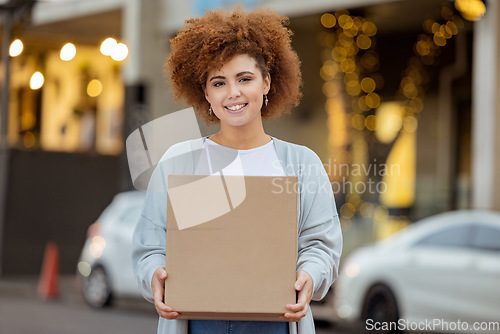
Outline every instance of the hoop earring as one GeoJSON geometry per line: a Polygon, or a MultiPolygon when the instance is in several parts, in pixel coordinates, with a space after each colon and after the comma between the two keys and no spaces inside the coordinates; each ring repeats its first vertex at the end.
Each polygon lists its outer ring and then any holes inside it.
{"type": "Polygon", "coordinates": [[[209,110],[209,115],[211,116],[213,112],[213,111],[210,105],[209,110]]]}
{"type": "Polygon", "coordinates": [[[267,108],[267,106],[269,101],[267,95],[268,94],[264,95],[264,103],[267,108]]]}

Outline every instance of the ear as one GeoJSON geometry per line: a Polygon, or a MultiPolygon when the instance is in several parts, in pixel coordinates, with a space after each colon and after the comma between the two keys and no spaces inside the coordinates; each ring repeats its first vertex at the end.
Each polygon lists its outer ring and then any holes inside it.
{"type": "Polygon", "coordinates": [[[271,82],[271,78],[269,73],[267,73],[267,74],[264,78],[264,85],[265,83],[264,90],[264,94],[262,95],[267,95],[270,89],[271,82]]]}
{"type": "Polygon", "coordinates": [[[205,99],[210,103],[207,92],[206,87],[205,85],[202,85],[202,89],[204,93],[205,99]]]}

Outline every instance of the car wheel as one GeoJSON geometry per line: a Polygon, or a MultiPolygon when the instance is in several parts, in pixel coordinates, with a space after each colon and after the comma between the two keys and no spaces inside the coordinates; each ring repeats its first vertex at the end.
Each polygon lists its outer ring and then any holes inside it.
{"type": "MultiPolygon", "coordinates": [[[[388,287],[381,284],[379,284],[372,287],[368,292],[365,299],[363,314],[363,320],[366,322],[369,318],[375,323],[383,323],[387,324],[391,323],[396,324],[399,319],[399,314],[397,304],[394,295],[388,287]]],[[[387,332],[395,333],[399,331],[389,331],[387,332]]]]}
{"type": "Polygon", "coordinates": [[[97,308],[101,308],[110,305],[111,299],[111,290],[109,285],[107,276],[103,268],[99,266],[92,269],[91,273],[83,281],[83,287],[82,292],[84,300],[91,306],[97,308]]]}

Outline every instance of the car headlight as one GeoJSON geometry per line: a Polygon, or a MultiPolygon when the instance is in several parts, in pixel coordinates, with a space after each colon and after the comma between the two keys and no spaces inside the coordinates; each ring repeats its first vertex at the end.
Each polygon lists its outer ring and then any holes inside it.
{"type": "Polygon", "coordinates": [[[357,277],[360,271],[360,268],[358,264],[354,262],[351,262],[346,266],[345,271],[346,276],[350,278],[353,278],[357,277]]]}
{"type": "Polygon", "coordinates": [[[78,263],[78,270],[81,275],[85,277],[89,276],[90,272],[91,272],[91,268],[90,264],[84,261],[82,261],[78,263]]]}
{"type": "Polygon", "coordinates": [[[346,305],[342,305],[337,309],[337,313],[338,317],[342,318],[346,318],[350,316],[352,312],[352,308],[350,306],[346,305]]]}

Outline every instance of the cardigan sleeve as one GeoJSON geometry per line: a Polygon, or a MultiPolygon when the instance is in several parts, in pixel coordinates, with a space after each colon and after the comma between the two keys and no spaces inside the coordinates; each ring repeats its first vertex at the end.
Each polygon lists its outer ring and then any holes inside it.
{"type": "Polygon", "coordinates": [[[324,297],[338,275],[339,262],[342,248],[342,237],[340,225],[331,184],[321,161],[317,155],[311,150],[306,148],[304,154],[304,162],[299,168],[299,180],[300,205],[299,228],[297,270],[305,270],[313,280],[313,300],[319,300],[324,297]]]}
{"type": "Polygon", "coordinates": [[[167,205],[166,180],[163,176],[160,164],[155,169],[150,180],[143,209],[139,220],[135,228],[132,247],[132,260],[134,273],[140,292],[148,301],[153,302],[151,283],[154,272],[160,267],[165,267],[166,227],[166,209],[167,205]]]}

